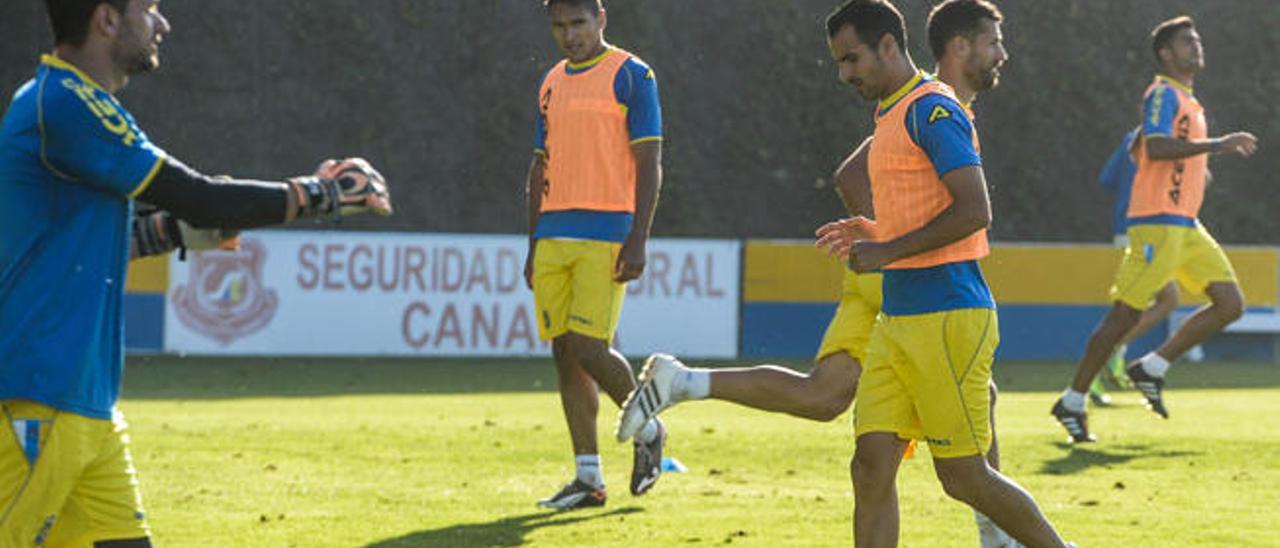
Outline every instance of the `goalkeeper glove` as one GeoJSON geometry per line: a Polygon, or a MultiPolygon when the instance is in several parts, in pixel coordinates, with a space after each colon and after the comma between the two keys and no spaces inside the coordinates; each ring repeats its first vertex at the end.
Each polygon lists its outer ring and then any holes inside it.
{"type": "Polygon", "coordinates": [[[328,160],[321,164],[314,175],[295,178],[289,181],[297,205],[294,217],[344,216],[371,212],[381,215],[391,215],[392,207],[385,180],[382,175],[365,160],[359,157],[340,160],[328,160]]]}
{"type": "Polygon", "coordinates": [[[181,259],[187,250],[198,251],[218,248],[225,249],[238,249],[238,231],[219,229],[196,229],[185,222],[174,217],[168,211],[157,211],[149,214],[136,216],[133,221],[130,251],[130,259],[164,254],[178,248],[183,249],[181,259]]]}

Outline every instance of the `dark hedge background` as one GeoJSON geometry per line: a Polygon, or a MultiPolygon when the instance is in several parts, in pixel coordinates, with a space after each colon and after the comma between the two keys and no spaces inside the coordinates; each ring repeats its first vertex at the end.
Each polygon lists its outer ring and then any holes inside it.
{"type": "MultiPolygon", "coordinates": [[[[535,86],[541,72],[558,58],[536,0],[275,0],[268,2],[202,2],[171,0],[161,4],[175,29],[164,46],[161,72],[137,78],[121,97],[158,144],[206,172],[278,178],[307,171],[323,156],[364,155],[380,166],[393,185],[399,213],[393,218],[349,221],[350,226],[374,229],[479,232],[523,232],[523,180],[530,156],[535,86]]],[[[1244,128],[1261,136],[1261,152],[1251,160],[1214,159],[1215,185],[1202,216],[1223,242],[1280,243],[1277,189],[1280,94],[1280,3],[1267,0],[1005,0],[1006,38],[1011,57],[1000,88],[980,98],[977,109],[996,214],[995,236],[1002,240],[1108,240],[1110,198],[1096,186],[1096,174],[1123,132],[1137,123],[1140,95],[1153,71],[1146,35],[1157,21],[1184,12],[1197,17],[1210,65],[1196,85],[1215,135],[1244,128]]],[[[870,109],[835,79],[820,22],[836,0],[612,0],[607,38],[650,61],[657,71],[664,105],[666,184],[655,230],[658,234],[730,237],[805,237],[821,221],[841,214],[828,180],[831,169],[871,129],[870,109]]],[[[0,85],[11,91],[29,77],[39,54],[51,45],[40,0],[3,0],[0,4],[0,85]]],[[[932,66],[923,34],[929,1],[899,0],[910,22],[911,48],[922,68],[932,66]]]]}

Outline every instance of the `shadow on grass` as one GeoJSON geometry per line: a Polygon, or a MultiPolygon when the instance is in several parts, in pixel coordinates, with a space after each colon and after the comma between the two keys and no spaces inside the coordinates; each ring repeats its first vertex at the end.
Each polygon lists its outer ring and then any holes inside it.
{"type": "Polygon", "coordinates": [[[469,546],[519,546],[526,542],[525,536],[536,529],[569,525],[585,521],[607,518],[641,512],[639,507],[627,507],[599,513],[582,510],[568,513],[548,511],[509,517],[490,522],[462,524],[411,533],[395,538],[369,544],[366,548],[452,547],[469,546]]]}
{"type": "Polygon", "coordinates": [[[557,388],[555,367],[551,359],[473,358],[468,359],[346,358],[288,358],[254,357],[221,358],[165,356],[136,356],[129,358],[125,373],[124,397],[137,400],[160,399],[225,399],[271,397],[303,397],[380,394],[440,394],[550,392],[557,388]]]}
{"type": "Polygon", "coordinates": [[[1066,475],[1078,473],[1089,468],[1125,464],[1136,459],[1177,458],[1204,455],[1202,451],[1162,450],[1153,450],[1147,444],[1129,444],[1110,446],[1105,449],[1056,441],[1055,446],[1068,452],[1061,457],[1044,462],[1038,473],[1054,475],[1066,475]]]}

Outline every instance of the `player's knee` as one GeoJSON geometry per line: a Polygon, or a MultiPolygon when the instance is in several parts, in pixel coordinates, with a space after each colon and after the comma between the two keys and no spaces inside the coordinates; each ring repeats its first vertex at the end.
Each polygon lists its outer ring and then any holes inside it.
{"type": "Polygon", "coordinates": [[[571,357],[570,348],[572,344],[571,340],[566,335],[562,335],[552,339],[552,355],[558,362],[571,357]]]}
{"type": "Polygon", "coordinates": [[[570,332],[565,336],[568,346],[567,351],[571,358],[584,367],[597,362],[605,357],[608,352],[608,345],[603,341],[575,333],[570,332]]]}
{"type": "Polygon", "coordinates": [[[970,473],[965,473],[958,470],[952,470],[945,467],[935,466],[936,474],[945,492],[949,497],[968,504],[972,504],[980,494],[982,483],[980,475],[970,473]]]}
{"type": "Polygon", "coordinates": [[[837,353],[826,357],[819,361],[815,369],[806,376],[803,391],[806,396],[807,407],[802,413],[806,418],[824,422],[834,420],[843,414],[851,405],[857,390],[860,370],[858,362],[845,353],[837,353]]]}
{"type": "Polygon", "coordinates": [[[808,418],[825,422],[833,420],[841,416],[851,405],[856,389],[856,384],[852,387],[843,387],[829,388],[818,397],[809,412],[808,418]]]}
{"type": "Polygon", "coordinates": [[[1232,291],[1224,291],[1214,300],[1213,305],[1222,319],[1228,322],[1234,322],[1243,316],[1245,309],[1243,296],[1237,287],[1232,291]]]}
{"type": "Polygon", "coordinates": [[[1141,312],[1124,305],[1117,304],[1103,322],[1096,328],[1093,337],[1109,341],[1118,341],[1138,323],[1141,317],[1141,312]]]}
{"type": "Polygon", "coordinates": [[[856,451],[850,463],[850,473],[855,489],[874,490],[893,485],[895,480],[894,475],[895,467],[887,459],[879,458],[874,452],[856,451]]]}

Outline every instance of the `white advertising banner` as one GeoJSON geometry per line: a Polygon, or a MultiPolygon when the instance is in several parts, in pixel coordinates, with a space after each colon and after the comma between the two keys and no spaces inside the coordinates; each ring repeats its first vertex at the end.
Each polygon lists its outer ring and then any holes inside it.
{"type": "MultiPolygon", "coordinates": [[[[171,258],[165,324],[165,351],[181,353],[235,355],[432,356],[549,356],[549,345],[539,340],[532,294],[525,286],[523,268],[527,240],[524,236],[267,230],[244,233],[240,250],[190,253],[186,262],[171,258]]],[[[651,239],[644,278],[630,283],[615,344],[632,357],[660,350],[695,358],[728,358],[737,355],[740,242],[727,240],[651,239]]]]}

